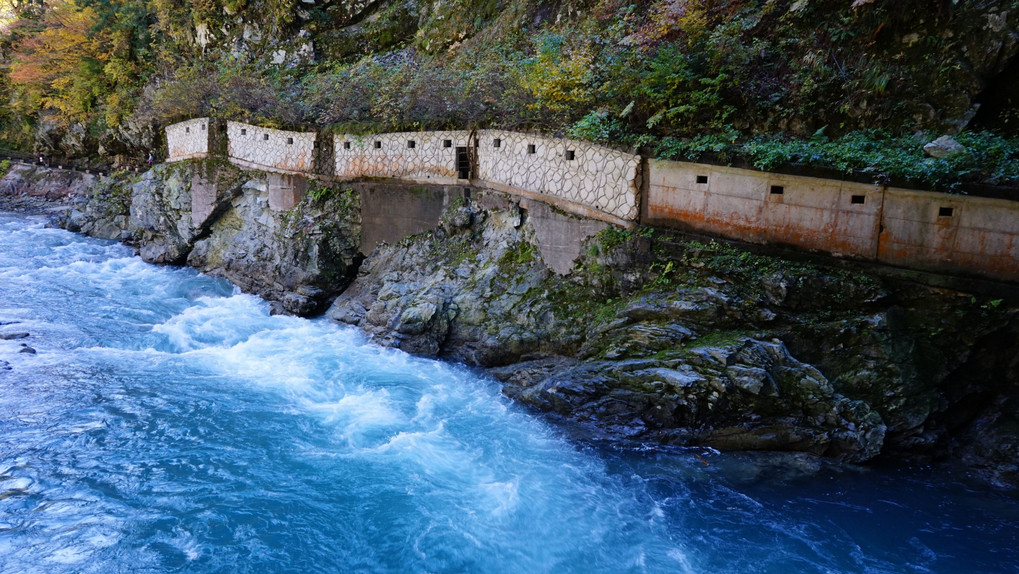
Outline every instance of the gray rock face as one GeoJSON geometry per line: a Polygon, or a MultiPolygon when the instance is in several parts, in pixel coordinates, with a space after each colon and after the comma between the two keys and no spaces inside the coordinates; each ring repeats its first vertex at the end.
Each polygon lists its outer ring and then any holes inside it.
{"type": "Polygon", "coordinates": [[[932,157],[940,159],[948,157],[966,151],[965,147],[949,136],[942,136],[927,144],[923,148],[926,154],[932,157]]]}
{"type": "Polygon", "coordinates": [[[359,219],[335,219],[330,203],[314,205],[305,201],[286,213],[270,210],[265,180],[246,179],[230,199],[213,217],[206,235],[196,241],[187,258],[188,264],[211,273],[226,277],[246,290],[280,302],[287,312],[305,315],[320,312],[326,300],[348,284],[360,260],[358,253],[359,219]]]}
{"type": "Polygon", "coordinates": [[[871,459],[881,451],[886,429],[881,417],[862,401],[854,401],[838,394],[818,370],[793,358],[782,343],[745,339],[722,347],[698,347],[669,360],[635,359],[620,361],[591,361],[550,369],[547,360],[490,370],[495,377],[507,383],[507,394],[539,409],[556,412],[584,425],[608,429],[630,439],[644,441],[651,439],[670,444],[697,444],[728,450],[797,450],[856,462],[871,459]]]}
{"type": "Polygon", "coordinates": [[[327,315],[338,321],[359,326],[381,343],[416,353],[445,356],[473,364],[487,365],[502,364],[533,348],[561,347],[560,326],[548,317],[552,311],[551,304],[535,305],[529,300],[551,274],[538,257],[536,247],[526,239],[534,232],[529,229],[517,230],[520,224],[518,207],[511,205],[505,210],[486,211],[473,204],[454,208],[439,228],[408,243],[378,247],[364,263],[354,284],[335,301],[327,315]]]}
{"type": "Polygon", "coordinates": [[[838,270],[796,265],[715,245],[708,246],[611,230],[593,238],[568,277],[550,272],[535,248],[529,220],[512,207],[486,208],[469,203],[450,212],[457,223],[374,251],[365,262],[352,286],[336,300],[327,315],[338,321],[360,326],[381,344],[487,367],[508,395],[568,422],[588,437],[733,449],[801,451],[859,463],[883,455],[934,456],[954,440],[952,428],[973,414],[965,403],[1000,386],[1019,388],[1019,378],[1002,367],[1013,357],[989,357],[980,364],[1000,366],[977,376],[974,352],[987,337],[1002,336],[1000,346],[1019,351],[1017,308],[838,270]]]}
{"type": "Polygon", "coordinates": [[[223,276],[238,284],[241,288],[280,303],[284,311],[304,315],[320,312],[327,300],[347,284],[360,259],[357,252],[359,222],[356,218],[336,219],[331,212],[335,208],[328,201],[314,205],[309,200],[286,212],[269,209],[265,174],[241,171],[229,165],[206,162],[186,162],[159,166],[143,174],[137,181],[123,180],[94,186],[89,199],[66,213],[64,225],[95,236],[125,240],[137,246],[144,260],[164,264],[188,264],[211,274],[223,276]]]}

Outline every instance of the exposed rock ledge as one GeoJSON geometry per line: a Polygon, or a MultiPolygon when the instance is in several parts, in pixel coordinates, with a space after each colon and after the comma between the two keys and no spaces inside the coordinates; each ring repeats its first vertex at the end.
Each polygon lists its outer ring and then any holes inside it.
{"type": "Polygon", "coordinates": [[[570,275],[557,275],[542,261],[528,212],[506,195],[477,192],[450,207],[436,230],[375,249],[358,269],[359,207],[356,196],[337,190],[317,194],[286,213],[269,210],[262,175],[206,163],[158,167],[137,180],[98,184],[62,218],[66,227],[135,243],[146,260],[188,264],[222,275],[296,313],[309,314],[338,293],[327,314],[336,321],[359,326],[381,344],[483,367],[504,384],[505,394],[552,415],[590,438],[622,442],[712,446],[723,449],[802,451],[857,463],[888,456],[962,460],[972,472],[998,485],[1019,486],[1019,310],[1013,301],[936,289],[841,268],[802,264],[748,253],[724,244],[691,241],[659,231],[604,231],[588,241],[570,275]],[[191,185],[215,179],[217,192],[202,221],[192,221],[191,185]]]}

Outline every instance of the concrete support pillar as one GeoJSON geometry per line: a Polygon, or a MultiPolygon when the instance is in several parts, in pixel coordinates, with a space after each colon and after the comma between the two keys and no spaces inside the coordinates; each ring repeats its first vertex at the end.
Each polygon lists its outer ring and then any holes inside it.
{"type": "Polygon", "coordinates": [[[307,189],[307,179],[303,176],[284,174],[273,174],[269,173],[268,183],[269,207],[275,211],[286,211],[291,209],[303,199],[307,189]]]}

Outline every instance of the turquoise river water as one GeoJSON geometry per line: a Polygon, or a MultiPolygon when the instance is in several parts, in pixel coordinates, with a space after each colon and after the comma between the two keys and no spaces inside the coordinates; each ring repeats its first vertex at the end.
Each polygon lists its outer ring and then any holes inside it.
{"type": "Polygon", "coordinates": [[[147,265],[125,247],[45,227],[40,219],[0,215],[0,333],[29,332],[31,337],[0,341],[0,572],[494,572],[1015,572],[1019,566],[1019,501],[923,468],[838,468],[795,456],[777,461],[704,450],[621,450],[571,441],[562,431],[501,397],[497,384],[469,369],[374,346],[357,331],[324,321],[269,315],[266,302],[192,270],[147,265]],[[38,353],[19,352],[24,343],[38,353]]]}

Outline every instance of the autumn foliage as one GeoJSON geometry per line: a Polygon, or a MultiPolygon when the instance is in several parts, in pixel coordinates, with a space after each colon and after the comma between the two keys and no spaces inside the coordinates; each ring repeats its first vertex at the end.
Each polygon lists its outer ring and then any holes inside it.
{"type": "Polygon", "coordinates": [[[90,3],[71,0],[48,0],[43,10],[36,17],[18,20],[13,31],[19,37],[14,46],[9,68],[9,78],[23,112],[30,113],[38,109],[53,109],[64,121],[85,124],[101,121],[114,128],[130,110],[143,62],[133,40],[138,31],[131,28],[130,22],[116,21],[123,13],[117,10],[127,3],[96,3],[100,9],[90,3]]]}

